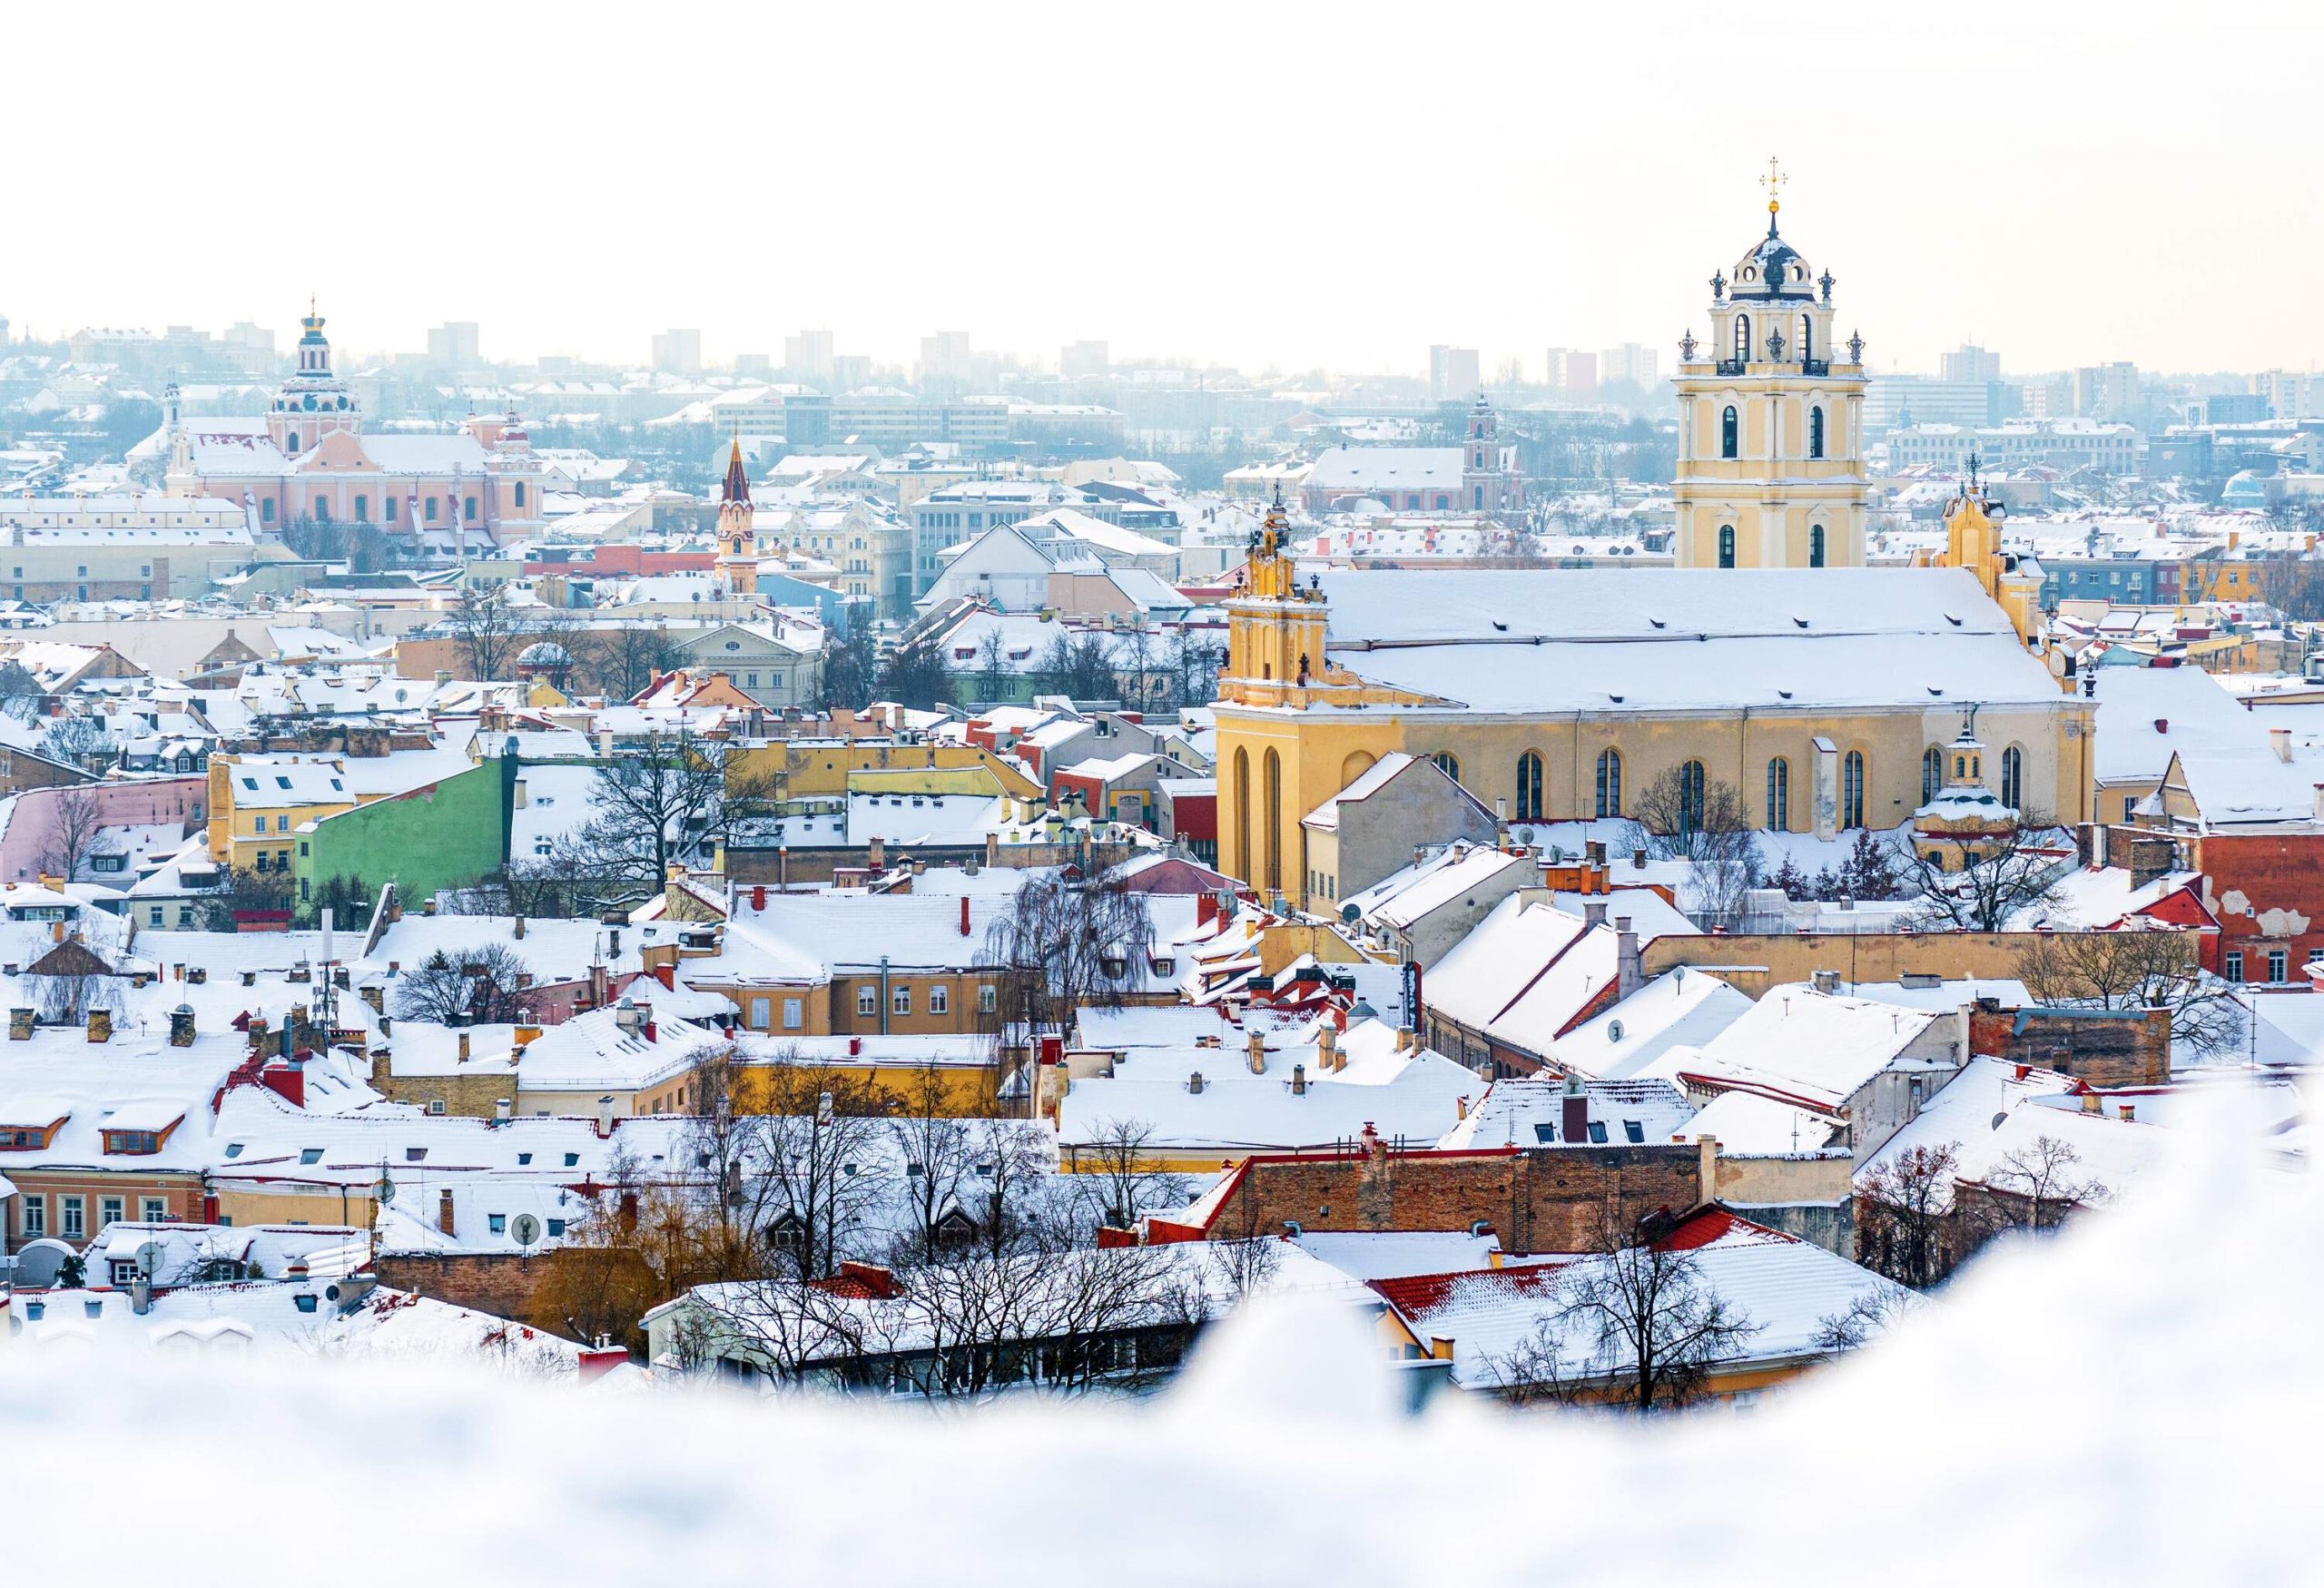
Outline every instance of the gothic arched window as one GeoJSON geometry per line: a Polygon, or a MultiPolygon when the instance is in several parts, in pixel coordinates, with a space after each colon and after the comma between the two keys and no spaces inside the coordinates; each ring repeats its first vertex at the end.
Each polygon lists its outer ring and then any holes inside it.
{"type": "Polygon", "coordinates": [[[2001,764],[2001,796],[2003,804],[2014,809],[2023,809],[2024,781],[2023,753],[2019,747],[2012,745],[2004,750],[2001,764]]]}
{"type": "Polygon", "coordinates": [[[1618,750],[1609,748],[1602,751],[1596,763],[1595,814],[1600,819],[1619,817],[1622,814],[1622,759],[1618,750]]]}
{"type": "Polygon", "coordinates": [[[1769,759],[1767,771],[1767,822],[1769,828],[1776,831],[1788,831],[1788,762],[1781,756],[1769,759]]]}
{"type": "Polygon", "coordinates": [[[1246,880],[1256,883],[1259,879],[1253,859],[1251,845],[1251,784],[1249,760],[1246,749],[1237,746],[1233,765],[1233,808],[1236,839],[1233,864],[1246,880]]]}
{"type": "Polygon", "coordinates": [[[1826,456],[1826,421],[1824,409],[1820,407],[1814,407],[1809,409],[1808,456],[1812,459],[1820,459],[1826,456]]]}
{"type": "Polygon", "coordinates": [[[1734,357],[1737,361],[1748,362],[1752,352],[1750,319],[1747,314],[1738,314],[1735,322],[1735,336],[1734,357]]]}
{"type": "Polygon", "coordinates": [[[1812,567],[1821,567],[1826,566],[1826,533],[1823,525],[1815,525],[1810,528],[1808,555],[1808,565],[1812,567]]]}
{"type": "Polygon", "coordinates": [[[1724,409],[1721,423],[1720,455],[1722,459],[1735,459],[1739,454],[1739,427],[1737,409],[1730,405],[1724,409]]]}
{"type": "Polygon", "coordinates": [[[1540,821],[1543,819],[1543,764],[1541,756],[1537,752],[1528,751],[1520,757],[1517,768],[1516,817],[1521,821],[1540,821]]]}
{"type": "Polygon", "coordinates": [[[1263,763],[1264,876],[1265,889],[1270,893],[1279,891],[1281,884],[1281,769],[1278,753],[1271,748],[1265,754],[1263,763]]]}
{"type": "Polygon", "coordinates": [[[1842,782],[1841,826],[1859,829],[1866,825],[1866,759],[1862,752],[1851,750],[1844,758],[1842,782]]]}
{"type": "Polygon", "coordinates": [[[1720,526],[1718,533],[1718,567],[1722,568],[1732,568],[1736,567],[1736,534],[1733,525],[1720,526]]]}
{"type": "Polygon", "coordinates": [[[1942,750],[1935,746],[1931,746],[1925,752],[1922,774],[1922,803],[1925,804],[1933,801],[1944,784],[1944,761],[1942,750]]]}
{"type": "Polygon", "coordinates": [[[1679,766],[1678,777],[1678,810],[1676,814],[1679,830],[1682,834],[1699,831],[1703,824],[1705,806],[1706,770],[1699,760],[1689,760],[1679,766]]]}

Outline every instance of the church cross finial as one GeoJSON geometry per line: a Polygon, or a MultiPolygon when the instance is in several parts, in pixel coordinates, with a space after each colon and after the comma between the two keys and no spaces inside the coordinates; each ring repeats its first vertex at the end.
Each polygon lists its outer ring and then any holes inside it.
{"type": "Polygon", "coordinates": [[[1768,196],[1768,207],[1771,217],[1771,230],[1773,225],[1772,218],[1779,209],[1779,190],[1789,179],[1780,172],[1779,163],[1776,157],[1770,156],[1768,174],[1760,179],[1760,184],[1767,190],[1768,196]]]}

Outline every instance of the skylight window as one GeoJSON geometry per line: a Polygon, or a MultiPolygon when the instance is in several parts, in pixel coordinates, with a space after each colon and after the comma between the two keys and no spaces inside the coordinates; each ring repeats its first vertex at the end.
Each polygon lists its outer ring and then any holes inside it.
{"type": "Polygon", "coordinates": [[[289,777],[278,774],[275,779],[280,789],[288,790],[291,787],[291,782],[289,777]]]}
{"type": "Polygon", "coordinates": [[[425,1147],[407,1147],[404,1155],[406,1162],[420,1162],[426,1159],[428,1149],[425,1147]]]}
{"type": "Polygon", "coordinates": [[[308,1148],[300,1149],[300,1161],[301,1165],[313,1165],[319,1163],[322,1156],[322,1149],[319,1148],[308,1148]]]}

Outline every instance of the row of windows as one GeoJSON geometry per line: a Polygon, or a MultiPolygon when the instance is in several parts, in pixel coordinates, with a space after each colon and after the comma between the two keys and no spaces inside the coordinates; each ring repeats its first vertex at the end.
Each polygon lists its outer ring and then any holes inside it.
{"type": "MultiPolygon", "coordinates": [[[[2004,804],[2022,810],[2024,792],[2024,753],[2019,746],[2010,745],[2002,752],[2000,797],[2004,804]]],[[[1933,801],[1945,783],[1945,754],[1942,747],[1932,745],[1925,752],[1922,765],[1922,803],[1933,801]]]]}
{"type": "MultiPolygon", "coordinates": [[[[88,1235],[86,1209],[87,1198],[78,1194],[62,1194],[57,1197],[59,1220],[54,1234],[67,1240],[85,1238],[88,1235]]],[[[27,1240],[49,1236],[48,1198],[44,1194],[25,1194],[19,1200],[18,1227],[20,1236],[27,1240]]],[[[126,1218],[124,1197],[106,1196],[98,1198],[100,1231],[126,1218]]],[[[140,1199],[140,1222],[159,1223],[169,1219],[166,1198],[149,1195],[140,1199]]]]}
{"type": "MultiPolygon", "coordinates": [[[[444,498],[443,502],[459,504],[460,516],[469,522],[475,522],[478,515],[478,498],[471,495],[464,498],[444,498]]],[[[354,498],[354,516],[357,523],[369,523],[369,498],[360,493],[354,498]]],[[[424,522],[434,524],[439,518],[439,498],[428,496],[421,504],[424,522]]],[[[313,518],[319,522],[331,522],[329,498],[319,495],[314,498],[313,518]]],[[[389,495],[383,498],[384,522],[390,525],[399,523],[399,498],[389,495]]],[[[271,525],[277,520],[277,503],[270,498],[261,502],[261,522],[271,525]]],[[[514,506],[520,510],[525,507],[525,488],[522,482],[515,483],[514,506]]]]}
{"type": "MultiPolygon", "coordinates": [[[[1734,459],[1739,458],[1739,419],[1737,408],[1731,405],[1724,408],[1721,423],[1720,456],[1722,459],[1734,459]]],[[[1827,428],[1826,410],[1817,405],[1808,409],[1808,459],[1824,459],[1827,450],[1827,428]]]]}
{"type": "MultiPolygon", "coordinates": [[[[1718,567],[1731,569],[1737,566],[1737,538],[1735,528],[1730,525],[1722,525],[1718,532],[1718,567]]],[[[1808,541],[1808,567],[1822,567],[1827,565],[1827,535],[1824,526],[1814,525],[1810,527],[1808,541]]]]}
{"type": "MultiPolygon", "coordinates": [[[[2266,952],[2267,980],[2273,984],[2290,981],[2289,952],[2283,949],[2272,949],[2266,952]]],[[[2224,957],[2224,979],[2232,983],[2246,982],[2246,954],[2241,951],[2229,951],[2224,957]]],[[[2311,966],[2324,962],[2324,949],[2312,949],[2308,952],[2307,962],[2311,966]]]]}
{"type": "MultiPolygon", "coordinates": [[[[1596,758],[1593,814],[1601,820],[1623,816],[1624,762],[1620,751],[1609,747],[1596,758]]],[[[1543,792],[1543,762],[1538,752],[1527,751],[1518,760],[1517,821],[1547,820],[1543,792]]],[[[1863,752],[1851,750],[1842,759],[1841,825],[1854,827],[1865,825],[1866,761],[1863,752]]],[[[1704,763],[1690,759],[1679,768],[1679,821],[1683,829],[1695,830],[1704,819],[1709,779],[1704,763]]],[[[1766,814],[1769,826],[1789,831],[1789,767],[1787,758],[1777,756],[1768,762],[1766,814]]],[[[2004,753],[2004,786],[2014,791],[2022,780],[2022,755],[2014,747],[2004,753]]],[[[1462,774],[1458,757],[1450,752],[1437,752],[1431,760],[1457,783],[1462,774]]],[[[1928,753],[1942,774],[1941,753],[1933,747],[1928,753]]],[[[2007,803],[2016,804],[2014,793],[2004,794],[2007,803]]]]}
{"type": "MultiPolygon", "coordinates": [[[[1751,317],[1738,312],[1734,322],[1734,358],[1740,361],[1750,362],[1754,352],[1751,317]]],[[[1794,357],[1804,361],[1813,358],[1813,316],[1804,313],[1797,317],[1797,343],[1787,350],[1794,357]]],[[[1775,356],[1774,345],[1771,340],[1768,350],[1771,358],[1775,356]]],[[[1771,339],[1777,332],[1770,330],[1771,339]]]]}

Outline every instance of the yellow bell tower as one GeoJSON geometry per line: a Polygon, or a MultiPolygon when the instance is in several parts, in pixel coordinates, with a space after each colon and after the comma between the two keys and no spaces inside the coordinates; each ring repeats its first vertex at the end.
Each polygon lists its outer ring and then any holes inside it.
{"type": "Polygon", "coordinates": [[[1869,485],[1862,457],[1864,376],[1861,337],[1837,340],[1832,274],[1813,275],[1807,261],[1778,234],[1779,189],[1786,179],[1770,161],[1767,234],[1726,273],[1711,277],[1710,338],[1699,344],[1690,330],[1682,338],[1677,381],[1680,422],[1675,488],[1674,558],[1682,568],[1801,568],[1862,566],[1869,485]]]}
{"type": "Polygon", "coordinates": [[[1968,481],[1961,496],[1949,505],[1946,514],[1947,547],[1943,566],[1970,570],[1989,597],[2003,608],[2022,640],[2032,641],[2038,615],[2040,581],[2034,574],[2019,571],[2016,558],[2003,549],[2000,528],[1992,516],[1993,507],[1984,497],[1979,478],[1979,459],[1972,454],[1968,481]]]}

